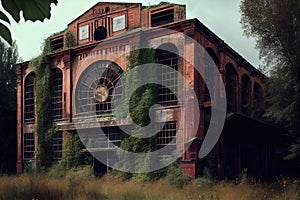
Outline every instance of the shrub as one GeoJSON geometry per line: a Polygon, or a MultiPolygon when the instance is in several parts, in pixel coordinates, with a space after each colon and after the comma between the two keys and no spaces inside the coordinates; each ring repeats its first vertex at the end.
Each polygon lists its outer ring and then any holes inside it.
{"type": "Polygon", "coordinates": [[[192,179],[192,178],[183,173],[178,163],[172,165],[170,165],[167,170],[167,174],[165,178],[165,179],[168,183],[173,185],[179,188],[182,188],[183,186],[188,184],[192,179]]]}

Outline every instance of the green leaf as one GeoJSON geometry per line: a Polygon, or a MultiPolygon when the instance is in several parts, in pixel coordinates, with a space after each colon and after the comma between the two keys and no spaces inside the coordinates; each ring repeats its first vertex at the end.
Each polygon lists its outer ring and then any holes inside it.
{"type": "Polygon", "coordinates": [[[4,21],[9,23],[10,25],[10,22],[8,18],[4,13],[0,11],[0,19],[4,21]]]}
{"type": "Polygon", "coordinates": [[[1,23],[0,24],[0,36],[5,40],[11,45],[12,45],[12,39],[10,31],[6,26],[1,23]]]}
{"type": "Polygon", "coordinates": [[[25,20],[37,21],[36,20],[42,21],[46,18],[50,19],[51,13],[50,14],[51,7],[51,3],[53,3],[57,4],[57,0],[25,0],[27,1],[21,0],[2,0],[2,5],[5,10],[10,13],[16,22],[20,22],[20,11],[23,11],[23,15],[25,20]]]}

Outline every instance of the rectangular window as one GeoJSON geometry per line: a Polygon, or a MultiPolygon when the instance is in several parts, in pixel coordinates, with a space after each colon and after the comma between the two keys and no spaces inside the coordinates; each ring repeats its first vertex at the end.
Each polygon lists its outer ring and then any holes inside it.
{"type": "Polygon", "coordinates": [[[89,37],[89,25],[86,25],[79,28],[79,40],[82,40],[90,38],[89,37]]]}
{"type": "Polygon", "coordinates": [[[59,132],[55,132],[52,136],[52,160],[60,160],[62,157],[62,152],[63,138],[63,134],[60,130],[59,132]]]}
{"type": "Polygon", "coordinates": [[[57,120],[62,118],[62,92],[63,88],[62,83],[63,85],[62,76],[62,72],[59,70],[61,69],[53,69],[53,86],[52,103],[52,116],[53,120],[57,120]]]}
{"type": "Polygon", "coordinates": [[[151,26],[153,27],[169,23],[174,22],[174,9],[171,9],[163,11],[156,13],[152,14],[151,17],[151,26]]]}
{"type": "Polygon", "coordinates": [[[85,131],[83,131],[85,135],[80,138],[85,141],[85,145],[87,149],[91,150],[98,149],[110,149],[115,148],[115,146],[119,147],[121,142],[121,130],[117,127],[105,127],[102,129],[103,133],[100,133],[98,129],[89,129],[85,131]]]}
{"type": "Polygon", "coordinates": [[[113,32],[116,32],[122,30],[126,28],[126,16],[124,15],[123,15],[116,17],[112,18],[113,22],[113,32]]]}
{"type": "Polygon", "coordinates": [[[35,149],[35,142],[34,133],[24,133],[23,143],[24,141],[23,147],[23,151],[24,155],[23,156],[24,160],[30,160],[34,159],[35,149]]]}
{"type": "Polygon", "coordinates": [[[50,42],[51,50],[54,51],[58,50],[63,49],[64,45],[64,36],[63,34],[59,34],[61,35],[54,36],[50,38],[50,42]]]}
{"type": "MultiPolygon", "coordinates": [[[[161,123],[157,123],[156,125],[156,129],[158,133],[157,136],[157,149],[165,148],[167,145],[167,152],[172,153],[176,150],[176,141],[177,123],[175,122],[166,122],[165,124],[161,123]]],[[[167,155],[159,155],[162,156],[169,156],[167,155]]]]}

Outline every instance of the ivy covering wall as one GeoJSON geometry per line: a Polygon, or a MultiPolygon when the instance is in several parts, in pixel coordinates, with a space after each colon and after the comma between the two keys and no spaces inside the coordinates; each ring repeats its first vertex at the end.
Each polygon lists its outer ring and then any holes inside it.
{"type": "Polygon", "coordinates": [[[36,115],[36,129],[37,137],[36,162],[36,166],[38,172],[50,166],[51,164],[51,133],[53,130],[52,126],[51,109],[52,84],[51,75],[51,69],[52,63],[48,56],[46,55],[50,53],[50,39],[45,39],[44,44],[41,55],[37,57],[30,62],[30,68],[34,71],[36,76],[35,81],[34,91],[35,95],[36,115]]]}
{"type": "MultiPolygon", "coordinates": [[[[38,172],[42,171],[46,169],[51,166],[51,161],[52,149],[51,145],[52,139],[52,135],[55,131],[54,125],[52,121],[52,110],[51,105],[52,101],[53,87],[52,71],[53,61],[47,56],[51,53],[50,38],[49,36],[44,42],[41,54],[37,57],[32,60],[29,65],[30,69],[34,72],[36,76],[34,86],[36,113],[36,130],[37,138],[36,161],[36,168],[38,172]]],[[[72,34],[68,31],[64,30],[66,37],[65,41],[64,48],[68,48],[73,46],[75,44],[75,40],[72,34]]]]}
{"type": "MultiPolygon", "coordinates": [[[[117,117],[127,117],[124,104],[129,104],[129,114],[131,118],[135,123],[141,127],[148,125],[150,122],[149,111],[150,107],[157,103],[157,84],[144,84],[140,74],[141,71],[136,70],[136,66],[144,64],[155,63],[155,50],[150,48],[133,50],[127,58],[127,71],[130,70],[131,71],[130,76],[126,76],[124,97],[120,103],[119,101],[116,109],[117,117]],[[131,97],[127,96],[128,92],[133,85],[144,85],[135,91],[131,97]]],[[[141,167],[141,162],[137,160],[137,163],[130,163],[127,151],[136,153],[143,152],[151,152],[156,150],[156,136],[151,137],[147,138],[140,138],[139,135],[145,135],[142,128],[138,128],[133,130],[130,136],[124,132],[122,139],[120,148],[126,151],[118,151],[117,155],[121,161],[117,164],[125,170],[127,170],[133,167],[137,167],[146,169],[150,167],[150,158],[145,161],[141,167]]],[[[123,173],[123,178],[127,179],[133,177],[144,180],[150,180],[158,177],[157,172],[152,173],[134,174],[127,173],[123,173]]],[[[155,78],[155,72],[150,68],[142,73],[151,73],[155,78]]]]}

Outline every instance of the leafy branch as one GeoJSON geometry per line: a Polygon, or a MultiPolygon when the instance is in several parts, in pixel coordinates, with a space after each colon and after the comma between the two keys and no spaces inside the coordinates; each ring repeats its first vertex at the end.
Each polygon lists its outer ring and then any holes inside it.
{"type": "MultiPolygon", "coordinates": [[[[22,11],[25,21],[30,20],[34,22],[38,20],[38,21],[42,21],[46,18],[50,19],[51,15],[50,10],[51,12],[51,4],[54,3],[55,5],[59,2],[56,0],[29,0],[25,1],[19,0],[2,0],[1,2],[2,6],[11,16],[17,23],[20,21],[20,12],[22,11]]],[[[4,24],[1,22],[5,22],[9,24],[10,24],[10,21],[7,15],[1,11],[0,12],[0,37],[1,37],[7,42],[11,45],[12,45],[12,40],[11,33],[8,27],[4,24]]]]}

